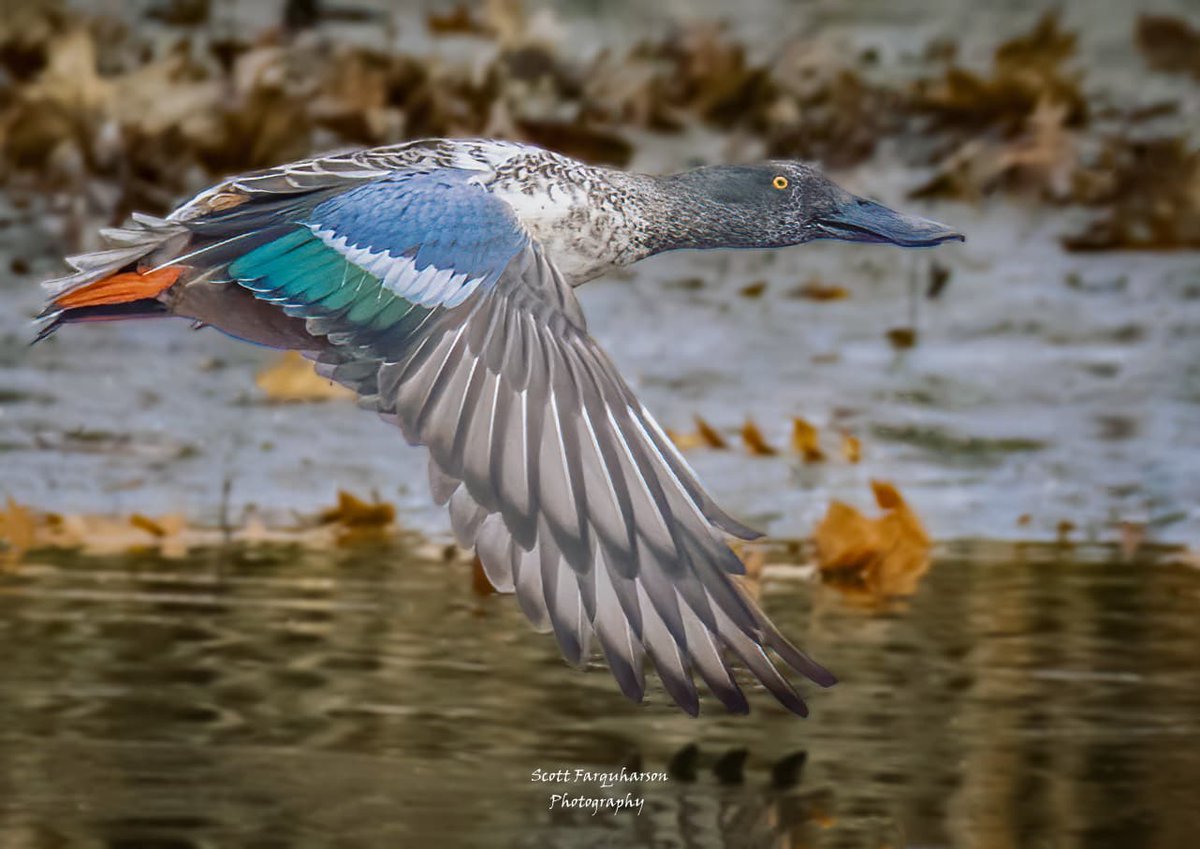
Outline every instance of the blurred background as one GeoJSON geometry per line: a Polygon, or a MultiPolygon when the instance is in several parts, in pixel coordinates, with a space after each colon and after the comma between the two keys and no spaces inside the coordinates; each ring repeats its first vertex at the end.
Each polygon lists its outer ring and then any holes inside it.
{"type": "Polygon", "coordinates": [[[1200,572],[1200,3],[1193,1],[750,0],[450,2],[174,0],[0,3],[0,498],[0,813],[0,847],[381,846],[1192,846],[1200,833],[1193,792],[1200,775],[1200,572]],[[448,522],[427,496],[424,456],[298,361],[172,321],[73,327],[30,349],[41,280],[64,274],[63,255],[100,248],[97,232],[137,211],[161,214],[222,177],[323,152],[439,135],[520,138],[599,164],[661,173],[707,163],[783,158],[814,160],[851,191],[958,226],[969,241],[923,253],[827,243],[771,253],[665,254],[580,290],[591,329],[724,506],[769,533],[769,543],[744,549],[752,588],[786,632],[843,678],[801,723],[758,697],[750,719],[677,717],[656,691],[642,708],[625,703],[600,668],[578,676],[482,582],[469,557],[446,546],[448,522]],[[530,771],[585,765],[669,770],[671,781],[625,789],[647,800],[643,814],[554,815],[530,771]]]}

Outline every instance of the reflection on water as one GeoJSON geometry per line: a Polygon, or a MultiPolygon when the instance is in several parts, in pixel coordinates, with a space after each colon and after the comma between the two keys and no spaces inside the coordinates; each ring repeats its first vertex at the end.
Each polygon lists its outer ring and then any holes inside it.
{"type": "Polygon", "coordinates": [[[838,688],[812,693],[813,719],[797,721],[759,692],[750,718],[686,717],[657,697],[643,708],[626,703],[603,671],[573,672],[557,658],[552,640],[530,633],[508,597],[474,597],[467,566],[422,560],[400,545],[330,554],[281,548],[199,553],[181,561],[145,556],[85,560],[62,554],[45,555],[0,578],[0,847],[66,847],[391,847],[414,846],[616,847],[969,846],[1182,847],[1200,832],[1194,789],[1200,782],[1200,574],[1182,567],[1063,550],[963,547],[943,553],[913,599],[883,613],[844,602],[833,590],[786,579],[767,584],[765,602],[787,631],[843,677],[838,688]],[[533,770],[622,768],[670,773],[671,778],[642,784],[534,783],[533,770]],[[641,814],[547,809],[553,794],[645,800],[641,814]]]}

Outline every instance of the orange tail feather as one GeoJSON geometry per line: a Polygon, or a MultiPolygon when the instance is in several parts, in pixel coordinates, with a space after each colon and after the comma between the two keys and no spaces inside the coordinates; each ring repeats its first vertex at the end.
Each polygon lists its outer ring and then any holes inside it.
{"type": "Polygon", "coordinates": [[[119,304],[156,297],[174,284],[185,270],[183,266],[170,266],[146,272],[121,272],[65,293],[55,300],[55,305],[64,309],[119,304]]]}

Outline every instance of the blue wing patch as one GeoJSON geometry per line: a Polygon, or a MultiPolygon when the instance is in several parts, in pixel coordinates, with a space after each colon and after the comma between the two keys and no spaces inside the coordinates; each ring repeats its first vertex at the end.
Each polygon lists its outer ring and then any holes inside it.
{"type": "Polygon", "coordinates": [[[402,338],[433,309],[455,307],[481,287],[491,287],[529,240],[509,206],[472,182],[473,173],[455,169],[441,169],[431,172],[401,172],[352,189],[317,205],[293,230],[242,255],[226,267],[231,278],[263,300],[278,304],[290,315],[319,321],[319,331],[361,344],[381,346],[402,338]]]}
{"type": "Polygon", "coordinates": [[[528,240],[511,208],[474,182],[475,173],[458,169],[440,169],[428,172],[400,172],[350,190],[316,206],[304,223],[319,240],[380,280],[384,288],[417,305],[428,307],[451,307],[463,302],[478,286],[491,286],[528,240]]]}

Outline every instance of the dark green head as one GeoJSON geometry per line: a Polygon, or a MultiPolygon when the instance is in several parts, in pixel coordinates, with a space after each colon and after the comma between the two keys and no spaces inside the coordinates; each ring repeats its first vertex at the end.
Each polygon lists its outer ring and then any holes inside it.
{"type": "Polygon", "coordinates": [[[959,232],[931,220],[904,215],[875,202],[851,194],[808,165],[799,162],[779,161],[753,165],[729,165],[705,167],[662,178],[660,183],[676,213],[668,225],[678,228],[679,239],[671,247],[712,248],[769,248],[801,244],[818,239],[887,243],[907,247],[931,247],[947,241],[965,239],[959,232]]]}

